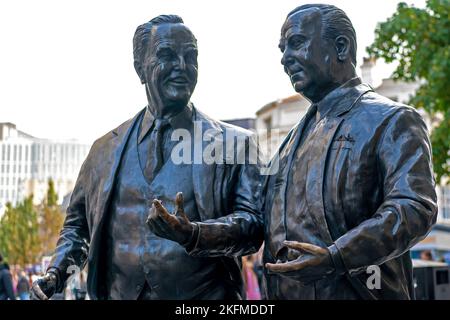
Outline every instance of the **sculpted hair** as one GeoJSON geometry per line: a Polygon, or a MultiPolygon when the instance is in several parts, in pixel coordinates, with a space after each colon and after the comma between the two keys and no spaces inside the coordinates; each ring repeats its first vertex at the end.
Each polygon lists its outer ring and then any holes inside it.
{"type": "Polygon", "coordinates": [[[318,8],[321,14],[323,30],[322,35],[323,39],[334,41],[338,35],[343,35],[347,36],[350,40],[350,54],[352,62],[356,67],[356,54],[357,48],[356,37],[356,33],[351,21],[345,12],[337,7],[333,5],[323,4],[306,4],[298,7],[291,11],[287,16],[287,18],[296,13],[300,11],[312,8],[318,8]]]}
{"type": "Polygon", "coordinates": [[[133,48],[134,64],[137,71],[139,67],[136,67],[141,65],[146,52],[151,32],[152,27],[156,25],[167,23],[184,23],[183,19],[177,15],[160,15],[137,27],[133,39],[133,48]]]}

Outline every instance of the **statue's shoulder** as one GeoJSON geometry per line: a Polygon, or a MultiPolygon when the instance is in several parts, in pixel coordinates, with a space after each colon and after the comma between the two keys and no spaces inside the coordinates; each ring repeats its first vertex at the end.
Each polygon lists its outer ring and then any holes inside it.
{"type": "Polygon", "coordinates": [[[405,113],[413,113],[420,117],[420,115],[414,107],[395,101],[374,91],[366,93],[362,96],[359,102],[359,107],[357,112],[364,113],[370,113],[374,120],[378,119],[381,120],[389,118],[397,114],[405,113]]]}
{"type": "Polygon", "coordinates": [[[107,157],[121,144],[131,126],[135,123],[139,116],[142,112],[142,109],[138,114],[122,123],[117,127],[98,138],[93,144],[89,153],[88,158],[98,158],[99,153],[103,158],[107,157]]]}

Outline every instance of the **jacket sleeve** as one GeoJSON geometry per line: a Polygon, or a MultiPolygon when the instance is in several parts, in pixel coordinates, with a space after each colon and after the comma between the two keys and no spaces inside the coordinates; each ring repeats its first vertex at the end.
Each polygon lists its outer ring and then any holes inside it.
{"type": "Polygon", "coordinates": [[[336,240],[334,244],[329,248],[337,269],[338,273],[357,273],[365,271],[369,265],[379,265],[403,254],[427,235],[436,221],[437,209],[435,187],[431,158],[431,148],[425,123],[419,114],[410,107],[402,107],[389,119],[381,139],[377,144],[378,169],[384,197],[382,203],[372,217],[368,219],[336,240]]]}
{"type": "Polygon", "coordinates": [[[90,238],[86,215],[86,199],[85,190],[88,176],[87,171],[89,155],[82,166],[70,200],[62,230],[61,230],[54,254],[47,270],[56,273],[58,277],[58,292],[62,291],[68,278],[75,269],[71,270],[69,268],[83,268],[87,260],[90,238]]]}
{"type": "Polygon", "coordinates": [[[3,287],[5,291],[5,297],[8,299],[12,300],[16,300],[15,294],[14,294],[12,278],[11,273],[9,272],[10,271],[6,269],[1,271],[0,272],[1,279],[3,283],[3,287]]]}
{"type": "Polygon", "coordinates": [[[257,144],[254,137],[247,137],[245,147],[245,163],[234,165],[235,178],[232,181],[231,191],[228,196],[229,198],[223,200],[230,203],[231,212],[217,219],[212,219],[197,223],[198,227],[197,232],[190,244],[185,247],[187,251],[191,256],[206,257],[214,257],[223,256],[236,257],[251,254],[257,251],[263,242],[263,220],[261,214],[261,181],[259,152],[257,152],[257,144]]]}

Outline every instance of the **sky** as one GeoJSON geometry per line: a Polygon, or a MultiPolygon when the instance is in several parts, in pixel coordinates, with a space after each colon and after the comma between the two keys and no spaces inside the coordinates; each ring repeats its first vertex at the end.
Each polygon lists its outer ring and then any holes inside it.
{"type": "MultiPolygon", "coordinates": [[[[21,130],[40,138],[59,139],[76,139],[89,143],[131,118],[147,104],[145,91],[134,71],[132,53],[132,39],[137,26],[160,14],[178,14],[197,37],[199,52],[199,75],[196,89],[191,99],[197,108],[217,119],[254,117],[256,111],[269,102],[295,93],[280,63],[281,53],[278,47],[281,26],[288,12],[300,5],[309,2],[285,0],[281,1],[247,0],[208,1],[202,0],[135,0],[129,1],[107,0],[16,0],[0,2],[0,122],[13,122],[21,130]]],[[[323,2],[338,6],[348,14],[356,29],[358,45],[358,71],[367,47],[373,41],[376,24],[385,20],[395,12],[398,0],[343,0],[323,2]]],[[[389,77],[393,67],[378,61],[377,68],[380,77],[389,77]]],[[[404,0],[420,8],[425,5],[425,0],[404,0]]]]}

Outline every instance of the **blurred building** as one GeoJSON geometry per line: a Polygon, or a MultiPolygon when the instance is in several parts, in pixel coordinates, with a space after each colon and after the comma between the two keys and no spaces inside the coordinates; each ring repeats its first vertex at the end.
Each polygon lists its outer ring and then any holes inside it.
{"type": "Polygon", "coordinates": [[[256,112],[256,118],[255,127],[258,134],[260,147],[264,154],[270,159],[275,153],[278,147],[295,124],[300,121],[306,113],[310,104],[304,97],[298,94],[296,94],[291,96],[268,103],[256,112]]]}
{"type": "Polygon", "coordinates": [[[60,203],[66,194],[72,190],[80,168],[91,146],[74,140],[64,141],[41,139],[32,136],[17,129],[13,123],[0,123],[0,215],[4,209],[6,204],[10,202],[14,205],[28,195],[33,194],[35,204],[40,203],[45,197],[47,190],[48,179],[53,178],[60,203]]]}
{"type": "Polygon", "coordinates": [[[222,121],[236,126],[241,127],[248,130],[254,130],[255,128],[255,118],[235,118],[237,119],[223,120],[222,121]]]}

